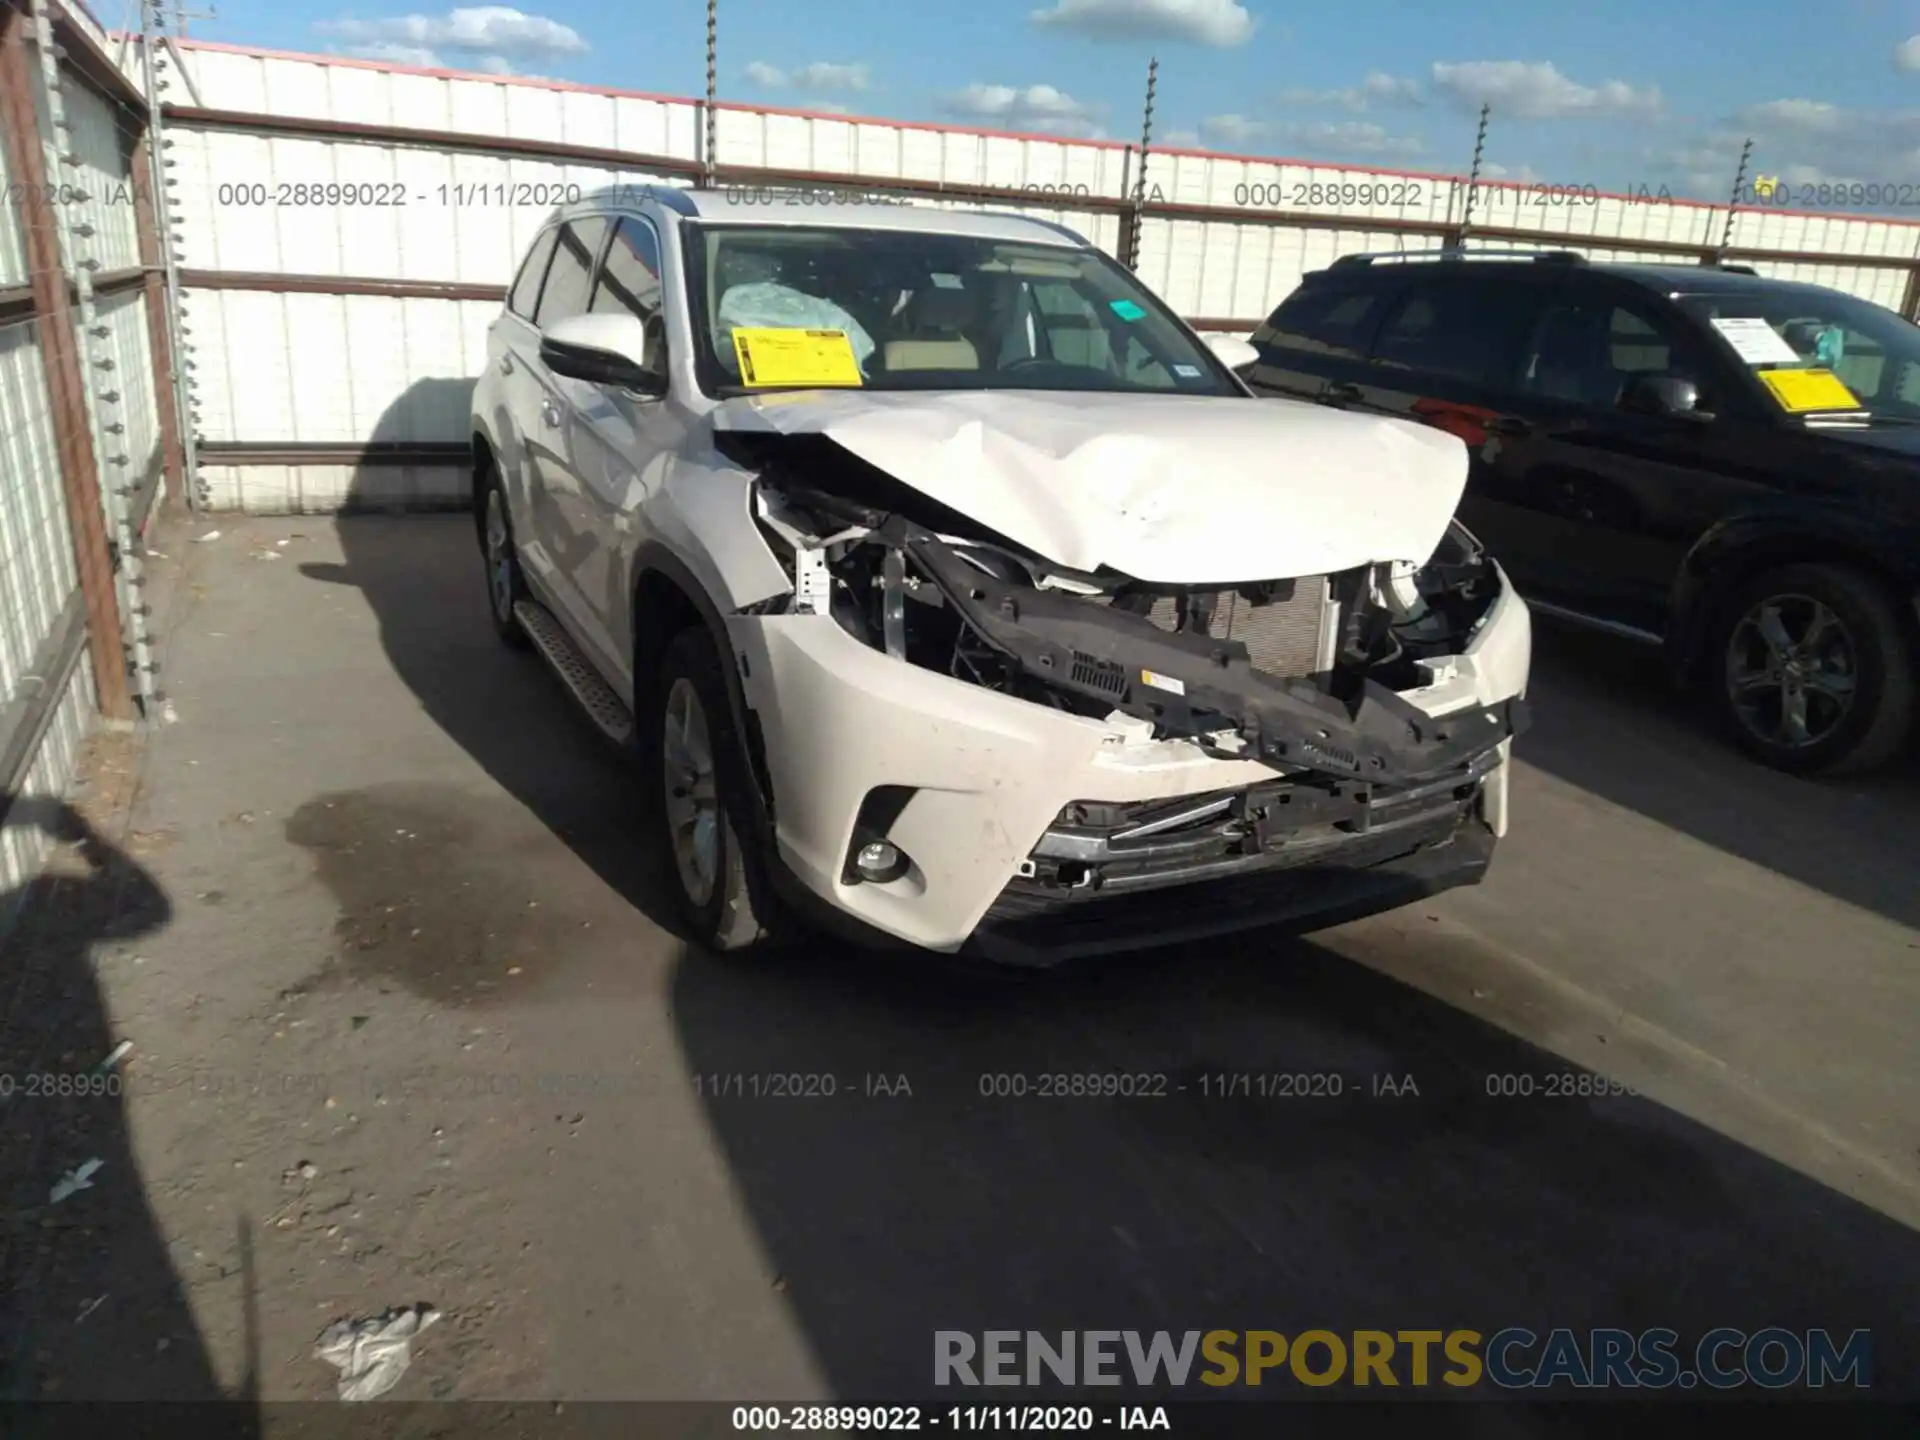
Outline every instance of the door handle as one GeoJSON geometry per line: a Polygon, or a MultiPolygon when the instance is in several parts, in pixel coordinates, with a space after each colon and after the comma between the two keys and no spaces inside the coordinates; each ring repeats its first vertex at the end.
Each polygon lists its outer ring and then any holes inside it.
{"type": "Polygon", "coordinates": [[[511,354],[502,354],[499,359],[498,366],[503,374],[512,374],[515,369],[511,354]]]}
{"type": "Polygon", "coordinates": [[[1364,393],[1358,385],[1348,382],[1338,382],[1329,385],[1323,393],[1323,402],[1333,404],[1349,404],[1361,402],[1364,393]]]}
{"type": "Polygon", "coordinates": [[[559,407],[552,400],[544,400],[541,405],[541,411],[542,419],[548,427],[558,427],[561,420],[559,407]]]}
{"type": "Polygon", "coordinates": [[[1483,427],[1488,434],[1516,437],[1531,434],[1533,428],[1530,422],[1515,416],[1497,416],[1486,421],[1483,427]]]}

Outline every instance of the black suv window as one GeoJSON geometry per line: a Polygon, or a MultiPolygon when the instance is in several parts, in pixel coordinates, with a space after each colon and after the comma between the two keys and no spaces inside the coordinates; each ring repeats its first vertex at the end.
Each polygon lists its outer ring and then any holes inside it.
{"type": "MultiPolygon", "coordinates": [[[[1674,336],[1665,325],[1602,296],[1563,299],[1546,312],[1535,329],[1521,367],[1520,386],[1524,393],[1606,410],[1616,406],[1627,383],[1637,375],[1678,373],[1686,369],[1674,336]]],[[[1700,372],[1687,375],[1703,386],[1708,378],[1700,372]]],[[[1700,408],[1710,410],[1709,398],[1703,391],[1700,408]]]]}
{"type": "Polygon", "coordinates": [[[661,304],[660,258],[657,238],[651,225],[634,217],[620,219],[604,260],[590,307],[590,313],[605,314],[629,313],[644,322],[659,312],[661,304]]]}
{"type": "Polygon", "coordinates": [[[1428,375],[1503,387],[1512,374],[1522,340],[1537,307],[1538,293],[1531,285],[1500,282],[1497,278],[1446,276],[1416,283],[1400,300],[1383,325],[1370,354],[1374,361],[1428,375]]]}
{"type": "Polygon", "coordinates": [[[586,312],[595,260],[609,228],[606,218],[595,216],[561,225],[553,258],[535,316],[536,323],[543,329],[557,321],[586,312]]]}
{"type": "Polygon", "coordinates": [[[541,287],[557,240],[558,228],[554,227],[542,233],[532,247],[510,292],[509,309],[522,318],[531,320],[535,314],[541,287]]]}
{"type": "Polygon", "coordinates": [[[1359,359],[1368,324],[1378,313],[1381,296],[1377,291],[1355,291],[1341,287],[1304,287],[1288,298],[1252,336],[1252,343],[1264,352],[1271,348],[1322,353],[1359,359]]]}

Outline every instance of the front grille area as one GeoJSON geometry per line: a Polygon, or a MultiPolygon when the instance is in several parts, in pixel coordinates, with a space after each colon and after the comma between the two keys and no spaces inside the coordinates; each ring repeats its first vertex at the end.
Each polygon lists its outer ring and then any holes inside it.
{"type": "MultiPolygon", "coordinates": [[[[1263,601],[1234,590],[1205,593],[1187,598],[1213,602],[1206,629],[1213,638],[1237,640],[1247,646],[1252,665],[1260,672],[1285,679],[1310,675],[1321,669],[1322,643],[1331,602],[1329,577],[1315,576],[1291,582],[1290,593],[1284,581],[1275,597],[1263,601]]],[[[1164,630],[1177,631],[1183,602],[1172,595],[1156,597],[1147,617],[1164,630]]]]}
{"type": "Polygon", "coordinates": [[[1124,892],[1164,889],[1234,874],[1312,866],[1365,868],[1445,840],[1476,810],[1487,767],[1477,763],[1448,778],[1399,791],[1346,782],[1328,785],[1282,780],[1243,789],[1131,804],[1079,801],[1065,807],[999,900],[1017,911],[1034,905],[1085,904],[1124,892]]]}

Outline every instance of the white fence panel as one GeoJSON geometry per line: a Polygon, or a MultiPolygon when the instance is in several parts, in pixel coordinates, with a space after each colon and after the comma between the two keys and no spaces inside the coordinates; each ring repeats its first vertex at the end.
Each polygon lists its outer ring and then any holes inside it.
{"type": "Polygon", "coordinates": [[[201,474],[210,510],[262,514],[325,514],[355,510],[412,510],[466,508],[471,502],[469,474],[458,466],[335,465],[225,464],[212,460],[201,463],[201,474]]]}
{"type": "Polygon", "coordinates": [[[77,583],[52,415],[35,323],[29,321],[0,326],[0,705],[20,698],[23,681],[77,583]]]}
{"type": "Polygon", "coordinates": [[[471,385],[485,363],[487,327],[500,311],[495,303],[378,296],[191,290],[183,298],[183,308],[194,335],[203,418],[199,434],[208,443],[462,442],[467,438],[471,385]]]}
{"type": "Polygon", "coordinates": [[[70,125],[71,151],[79,161],[65,170],[69,181],[85,192],[87,198],[65,207],[70,222],[91,226],[93,233],[80,242],[84,254],[98,261],[102,271],[124,270],[139,265],[136,213],[130,181],[131,137],[124,133],[122,112],[90,89],[69,79],[61,88],[70,125]]]}

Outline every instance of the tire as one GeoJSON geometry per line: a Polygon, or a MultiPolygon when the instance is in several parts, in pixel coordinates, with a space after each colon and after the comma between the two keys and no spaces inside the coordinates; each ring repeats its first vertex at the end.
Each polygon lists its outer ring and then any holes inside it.
{"type": "Polygon", "coordinates": [[[718,654],[706,628],[697,625],[681,631],[667,646],[645,719],[639,760],[651,794],[654,828],[661,845],[665,887],[691,940],[712,951],[736,952],[765,948],[772,939],[777,909],[747,774],[745,750],[737,733],[718,654]],[[697,731],[705,729],[705,769],[701,767],[697,731]],[[703,790],[710,798],[710,808],[699,803],[703,790]]]}
{"type": "Polygon", "coordinates": [[[1913,640],[1896,601],[1873,577],[1842,565],[1793,564],[1750,577],[1718,598],[1704,670],[1719,721],[1742,750],[1773,769],[1804,775],[1860,774],[1885,765],[1900,753],[1911,731],[1917,702],[1913,640]]]}
{"type": "Polygon", "coordinates": [[[530,642],[512,607],[528,595],[518,560],[505,492],[497,473],[489,471],[482,493],[482,512],[479,518],[480,545],[485,566],[489,611],[496,633],[503,642],[516,648],[526,648],[530,642]]]}

